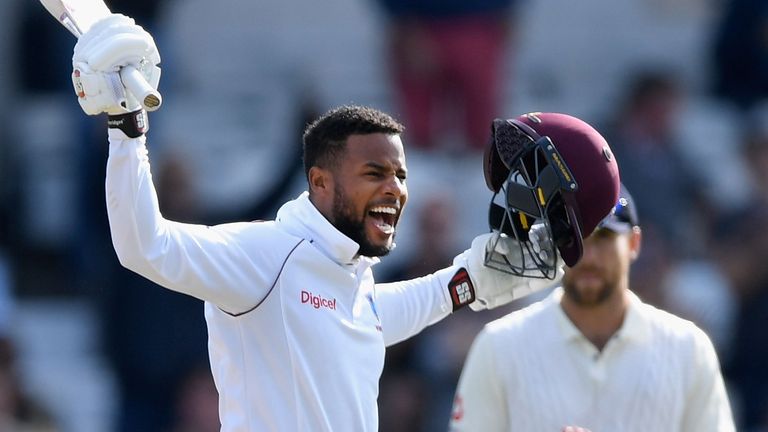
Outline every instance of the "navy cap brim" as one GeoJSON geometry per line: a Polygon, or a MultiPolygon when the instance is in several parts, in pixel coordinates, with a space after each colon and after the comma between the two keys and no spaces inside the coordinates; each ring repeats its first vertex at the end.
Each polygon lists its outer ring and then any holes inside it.
{"type": "Polygon", "coordinates": [[[629,223],[609,217],[602,221],[598,224],[597,229],[607,229],[614,232],[622,234],[624,233],[628,233],[632,230],[633,226],[629,223]]]}

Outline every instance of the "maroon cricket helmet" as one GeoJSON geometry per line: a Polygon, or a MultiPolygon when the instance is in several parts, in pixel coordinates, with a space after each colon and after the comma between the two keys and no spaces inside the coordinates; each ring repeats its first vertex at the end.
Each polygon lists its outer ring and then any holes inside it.
{"type": "Polygon", "coordinates": [[[583,238],[589,236],[604,217],[609,214],[619,198],[620,182],[618,166],[610,147],[600,133],[587,123],[570,115],[558,113],[529,113],[513,119],[498,119],[493,121],[491,139],[484,154],[484,173],[487,186],[496,194],[489,213],[489,221],[492,229],[514,235],[520,242],[529,242],[528,233],[532,224],[540,222],[547,226],[549,234],[565,263],[571,267],[580,259],[583,249],[583,238]],[[502,195],[500,205],[497,195],[502,195]]]}

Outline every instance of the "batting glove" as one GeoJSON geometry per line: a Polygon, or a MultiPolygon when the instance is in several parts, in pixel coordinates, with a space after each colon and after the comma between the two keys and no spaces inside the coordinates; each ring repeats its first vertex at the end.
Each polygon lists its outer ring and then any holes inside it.
{"type": "Polygon", "coordinates": [[[120,78],[119,72],[122,67],[130,65],[138,69],[150,85],[156,89],[160,78],[160,69],[157,65],[161,60],[152,36],[130,18],[119,14],[114,14],[96,22],[78,41],[74,48],[72,81],[80,106],[87,115],[97,115],[105,112],[112,116],[116,116],[141,111],[141,106],[137,99],[126,89],[120,78]]]}
{"type": "MultiPolygon", "coordinates": [[[[552,286],[560,281],[563,274],[562,266],[558,266],[554,280],[536,277],[519,276],[488,267],[484,264],[487,253],[497,253],[505,255],[510,262],[523,262],[523,254],[529,254],[528,250],[518,244],[516,240],[506,236],[496,241],[497,233],[489,233],[475,237],[470,248],[454,258],[453,264],[467,269],[468,274],[473,286],[475,300],[469,305],[472,310],[478,311],[486,309],[492,309],[533,293],[552,286]],[[489,250],[492,244],[495,250],[489,250]]],[[[538,274],[536,270],[530,270],[532,276],[538,274]]]]}

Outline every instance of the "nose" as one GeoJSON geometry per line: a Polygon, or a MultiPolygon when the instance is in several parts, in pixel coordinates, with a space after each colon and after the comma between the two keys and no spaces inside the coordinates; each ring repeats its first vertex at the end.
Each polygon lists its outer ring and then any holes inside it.
{"type": "Polygon", "coordinates": [[[597,247],[588,240],[583,242],[583,249],[582,256],[580,260],[582,262],[588,263],[598,259],[597,247]]]}
{"type": "Polygon", "coordinates": [[[396,176],[392,176],[389,181],[385,185],[385,193],[389,194],[399,199],[400,197],[407,196],[407,187],[405,181],[396,176]]]}

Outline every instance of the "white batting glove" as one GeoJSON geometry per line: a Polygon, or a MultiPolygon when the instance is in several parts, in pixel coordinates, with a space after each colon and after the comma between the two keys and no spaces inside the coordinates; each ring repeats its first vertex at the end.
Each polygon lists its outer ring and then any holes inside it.
{"type": "Polygon", "coordinates": [[[544,223],[539,222],[532,225],[528,233],[529,238],[534,252],[545,262],[550,262],[554,258],[550,255],[554,249],[552,246],[553,241],[551,237],[549,236],[548,231],[544,223]]]}
{"type": "Polygon", "coordinates": [[[127,91],[119,76],[120,68],[129,65],[133,66],[140,71],[149,84],[156,89],[160,78],[160,68],[156,66],[161,60],[152,36],[130,18],[119,14],[113,14],[96,22],[78,41],[74,48],[72,81],[80,106],[87,115],[97,115],[105,112],[111,115],[130,113],[141,109],[141,105],[135,97],[127,91]]]}
{"type": "MultiPolygon", "coordinates": [[[[518,242],[510,237],[504,236],[496,242],[494,251],[488,251],[490,242],[494,242],[499,234],[489,233],[475,237],[470,248],[454,258],[453,264],[466,268],[474,287],[475,301],[469,304],[471,309],[477,311],[496,308],[517,299],[552,286],[560,281],[563,274],[562,266],[557,267],[554,280],[537,277],[518,276],[488,267],[484,264],[486,253],[494,252],[504,254],[511,263],[522,263],[522,254],[528,254],[527,248],[521,248],[518,242]]],[[[529,270],[531,274],[540,276],[539,270],[529,270]]],[[[527,260],[532,260],[528,255],[527,260]]]]}

